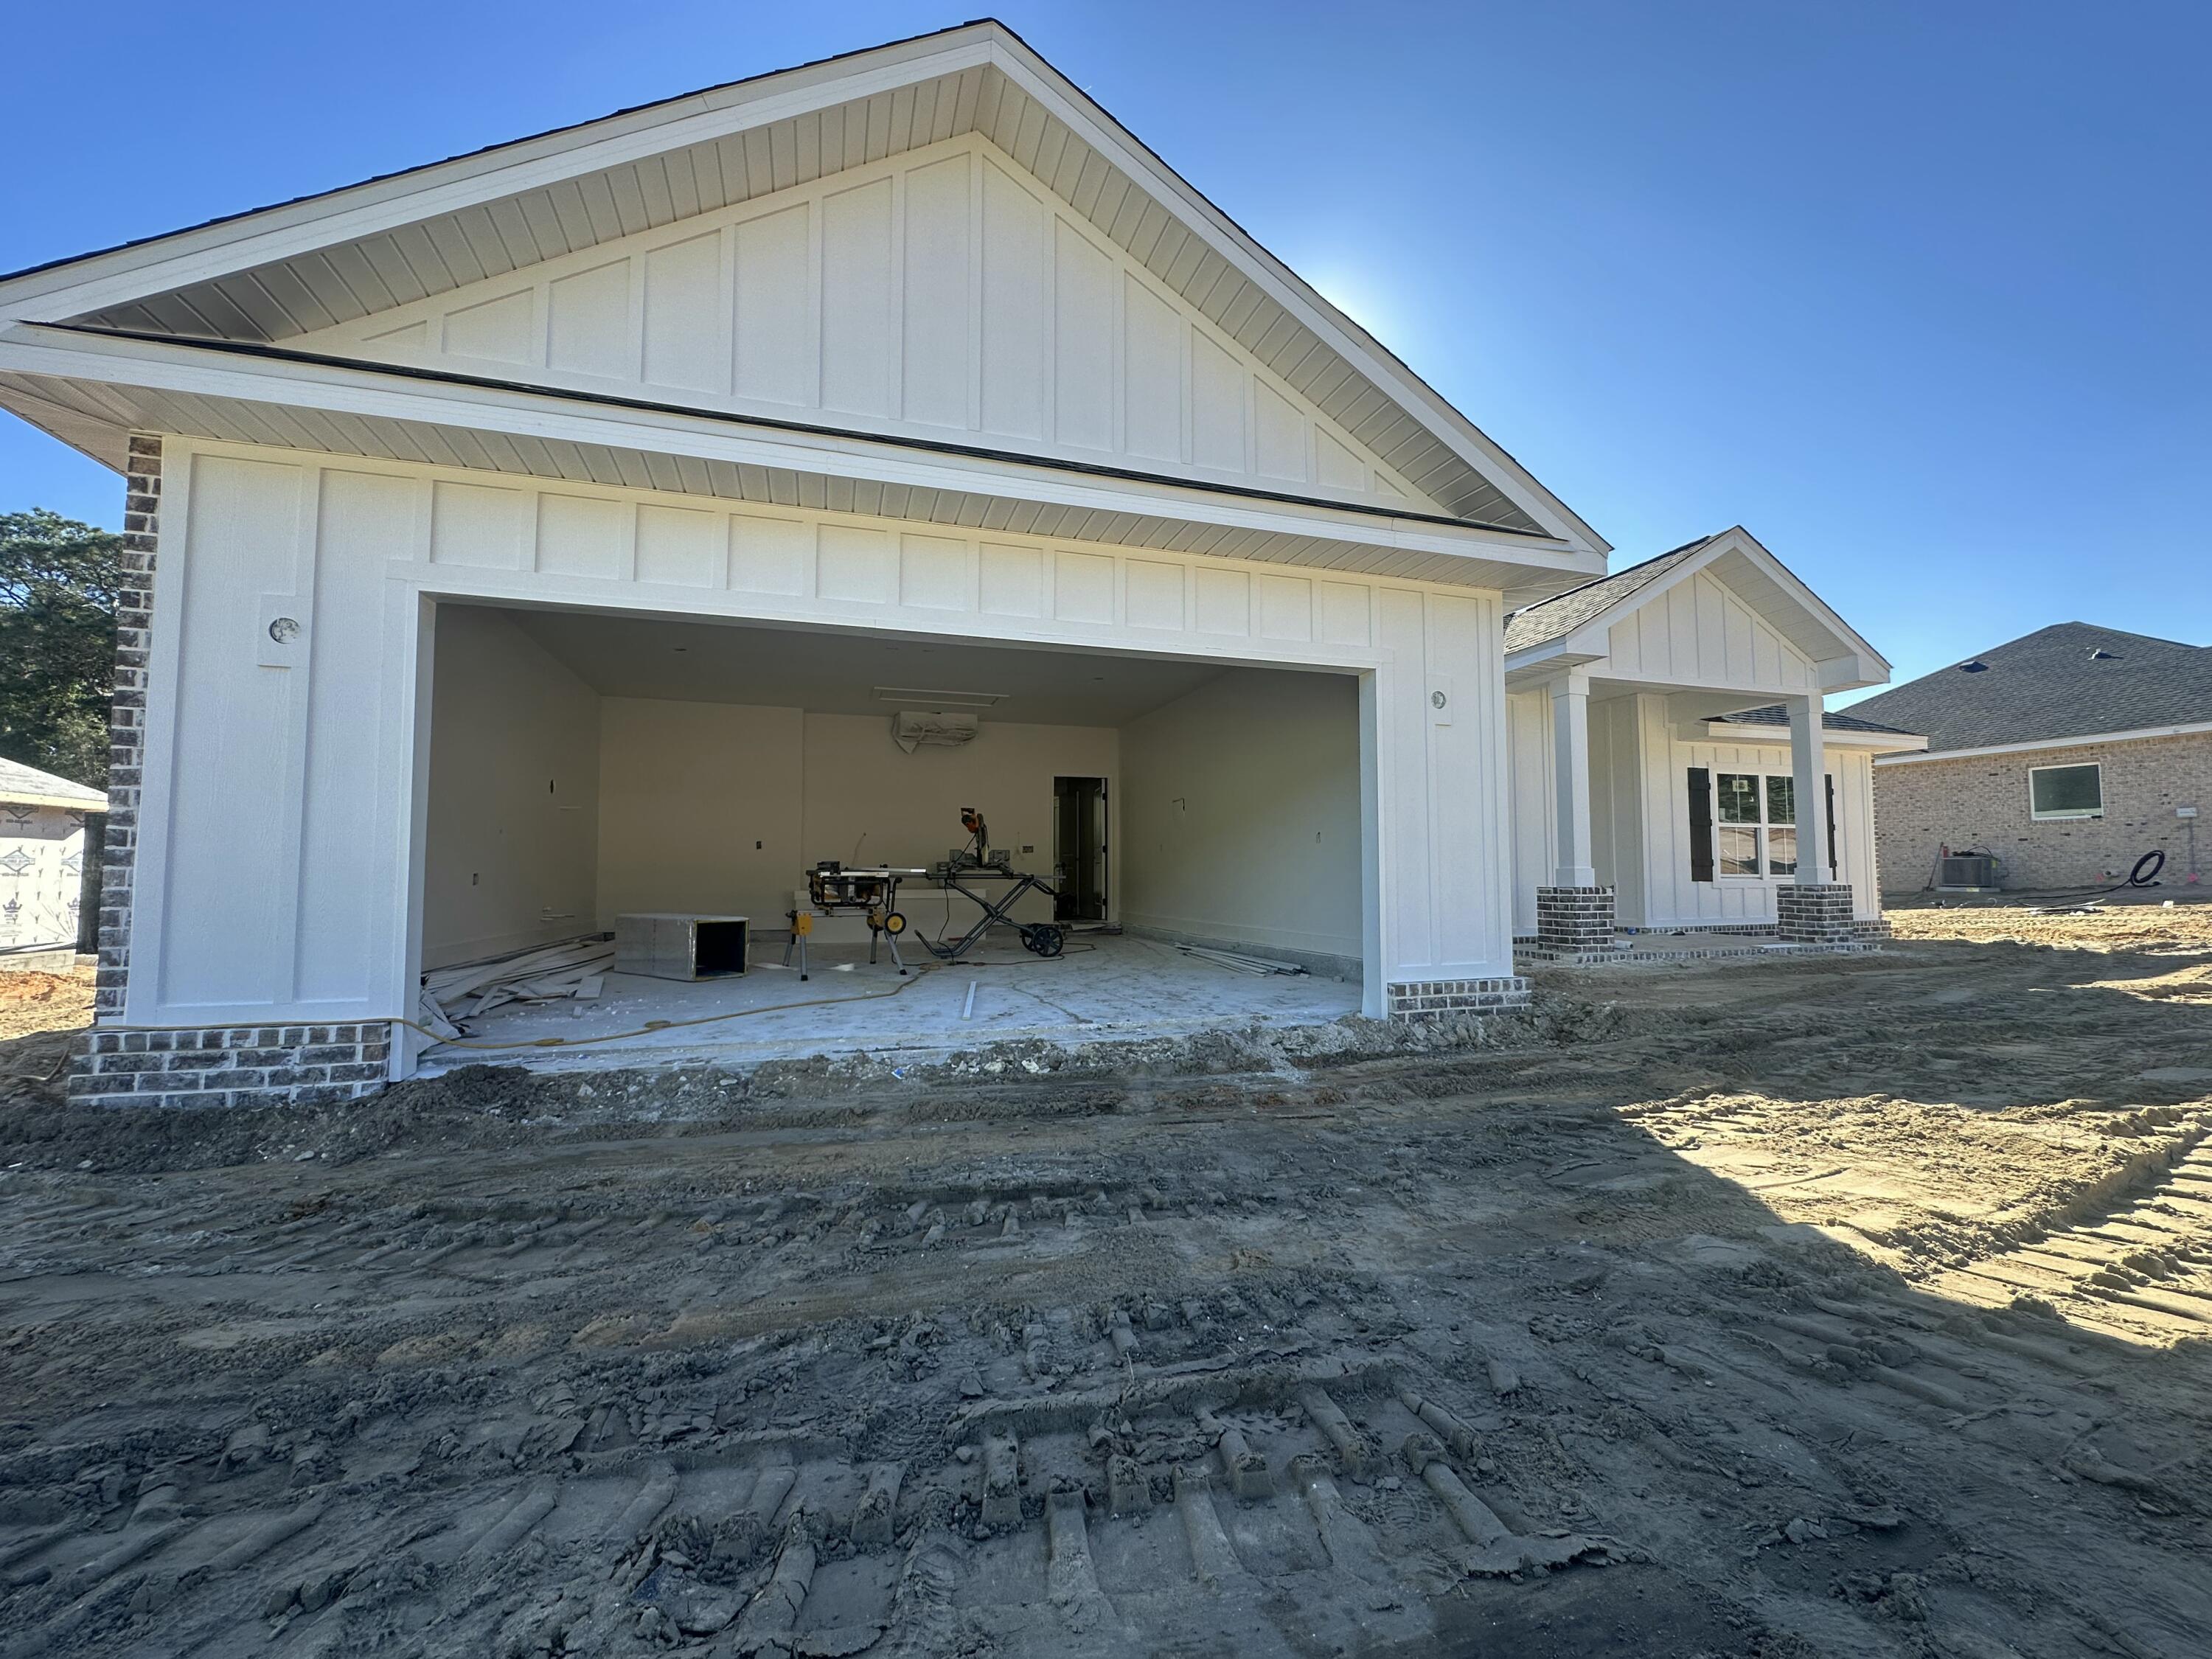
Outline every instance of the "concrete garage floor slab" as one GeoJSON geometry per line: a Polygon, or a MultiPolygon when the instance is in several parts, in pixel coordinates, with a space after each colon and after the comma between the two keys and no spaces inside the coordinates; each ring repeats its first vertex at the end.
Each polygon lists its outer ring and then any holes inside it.
{"type": "Polygon", "coordinates": [[[431,1047],[419,1063],[426,1075],[479,1063],[526,1063],[536,1070],[631,1066],[645,1061],[741,1064],[842,1054],[900,1052],[938,1054],[1011,1040],[1043,1040],[1071,1045],[1229,1027],[1324,1024],[1359,1011],[1359,985],[1309,975],[1253,975],[1189,957],[1157,942],[1104,933],[1071,935],[1065,956],[1048,961],[1031,955],[1008,933],[994,937],[961,964],[937,963],[915,943],[904,980],[888,957],[871,967],[865,946],[815,946],[807,982],[781,965],[781,945],[762,941],[743,976],[689,983],[610,973],[602,998],[500,1008],[473,1022],[468,1041],[431,1047]],[[971,983],[975,987],[972,1014],[963,1017],[971,983]]]}

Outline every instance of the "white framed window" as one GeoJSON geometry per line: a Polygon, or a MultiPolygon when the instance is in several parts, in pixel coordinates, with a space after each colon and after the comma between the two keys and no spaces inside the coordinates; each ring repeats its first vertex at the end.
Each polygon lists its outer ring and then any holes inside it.
{"type": "Polygon", "coordinates": [[[1713,775],[1713,823],[1715,872],[1717,877],[1754,878],[1795,874],[1797,860],[1793,776],[1716,771],[1713,775]]]}
{"type": "Polygon", "coordinates": [[[2028,768],[2032,817],[2037,821],[2096,818],[2104,815],[2100,763],[2028,768]]]}

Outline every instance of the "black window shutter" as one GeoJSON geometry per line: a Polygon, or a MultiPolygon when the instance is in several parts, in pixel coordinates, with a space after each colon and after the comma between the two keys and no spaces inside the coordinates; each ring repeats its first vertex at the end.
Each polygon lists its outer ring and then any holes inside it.
{"type": "Polygon", "coordinates": [[[1690,822],[1690,872],[1693,882],[1711,882],[1715,879],[1711,775],[1706,768],[1690,768],[1687,774],[1690,822]]]}
{"type": "Polygon", "coordinates": [[[1826,798],[1826,852],[1832,882],[1838,879],[1838,852],[1836,838],[1835,784],[1832,775],[1824,775],[1826,798]]]}

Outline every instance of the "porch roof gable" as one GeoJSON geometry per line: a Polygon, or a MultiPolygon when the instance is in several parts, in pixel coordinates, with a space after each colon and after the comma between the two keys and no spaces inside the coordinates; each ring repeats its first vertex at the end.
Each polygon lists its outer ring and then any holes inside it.
{"type": "Polygon", "coordinates": [[[1507,618],[1505,637],[1509,675],[1549,665],[1568,667],[1603,659],[1610,653],[1614,626],[1705,573],[1724,583],[1729,593],[1822,670],[1821,690],[1837,690],[1887,682],[1891,665],[1855,629],[1748,532],[1736,526],[1517,611],[1507,618]]]}

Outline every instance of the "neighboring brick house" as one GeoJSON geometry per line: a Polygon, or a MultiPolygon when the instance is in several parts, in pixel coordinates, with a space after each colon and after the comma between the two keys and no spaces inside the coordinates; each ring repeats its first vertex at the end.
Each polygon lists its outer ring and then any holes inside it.
{"type": "Polygon", "coordinates": [[[2041,891],[2093,886],[2124,878],[2146,852],[2163,851],[2162,884],[2184,887],[2200,881],[2212,844],[2200,848],[2199,808],[2212,805],[2212,649],[2072,622],[2054,625],[1857,703],[1852,713],[1927,733],[1927,752],[1883,757],[1874,769],[1879,862],[1887,891],[1906,893],[1930,884],[1939,853],[1989,852],[1999,860],[2000,886],[2041,891]]]}
{"type": "Polygon", "coordinates": [[[101,793],[21,763],[0,758],[0,969],[28,968],[65,973],[74,963],[80,933],[88,817],[106,811],[108,799],[101,793]]]}

